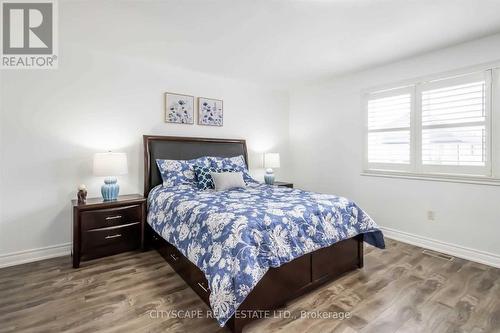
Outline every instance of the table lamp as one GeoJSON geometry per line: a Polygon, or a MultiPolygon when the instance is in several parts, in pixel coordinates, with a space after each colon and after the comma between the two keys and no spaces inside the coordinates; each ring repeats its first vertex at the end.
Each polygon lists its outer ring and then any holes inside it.
{"type": "Polygon", "coordinates": [[[280,166],[280,157],[279,153],[265,153],[264,156],[264,167],[266,168],[266,172],[264,176],[265,182],[266,184],[273,185],[274,183],[275,176],[274,175],[273,168],[279,168],[280,166]]]}
{"type": "Polygon", "coordinates": [[[96,176],[105,176],[104,183],[101,187],[101,192],[104,200],[106,201],[117,200],[119,192],[119,187],[116,176],[123,175],[128,173],[127,157],[125,153],[118,153],[108,152],[106,153],[97,153],[94,155],[93,166],[93,174],[96,176]]]}

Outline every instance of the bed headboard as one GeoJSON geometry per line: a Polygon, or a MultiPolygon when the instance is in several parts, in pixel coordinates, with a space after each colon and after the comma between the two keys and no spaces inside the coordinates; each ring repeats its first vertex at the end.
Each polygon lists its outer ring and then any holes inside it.
{"type": "Polygon", "coordinates": [[[152,188],[162,183],[161,175],[156,163],[156,159],[168,159],[185,160],[192,159],[204,156],[210,156],[231,157],[239,155],[243,155],[248,167],[248,161],[246,141],[239,139],[219,139],[191,137],[157,136],[143,135],[144,147],[144,195],[146,198],[152,188]]]}

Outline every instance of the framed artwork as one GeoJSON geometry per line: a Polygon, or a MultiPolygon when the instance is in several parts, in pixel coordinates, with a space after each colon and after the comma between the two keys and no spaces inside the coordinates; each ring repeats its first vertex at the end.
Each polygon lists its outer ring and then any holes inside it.
{"type": "Polygon", "coordinates": [[[167,92],[165,94],[165,122],[169,123],[190,124],[194,124],[194,96],[187,95],[167,92]]]}
{"type": "Polygon", "coordinates": [[[221,100],[199,97],[198,100],[198,125],[217,126],[223,126],[223,101],[221,100]]]}

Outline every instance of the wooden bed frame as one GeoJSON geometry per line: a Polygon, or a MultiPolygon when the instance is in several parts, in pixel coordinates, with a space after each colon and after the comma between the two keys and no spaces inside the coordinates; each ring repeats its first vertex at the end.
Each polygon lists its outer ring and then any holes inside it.
{"type": "MultiPolygon", "coordinates": [[[[363,267],[363,245],[362,234],[355,237],[339,242],[329,247],[307,254],[277,268],[271,268],[264,276],[243,302],[238,309],[239,313],[252,315],[233,316],[226,325],[233,333],[241,333],[244,325],[251,321],[259,318],[258,314],[265,310],[273,310],[284,306],[288,302],[346,273],[363,267]]],[[[243,154],[248,166],[248,158],[245,140],[216,139],[160,136],[148,136],[144,135],[144,194],[146,198],[152,188],[161,183],[161,177],[155,162],[156,158],[169,159],[190,159],[203,156],[216,156],[229,157],[243,154]]],[[[207,281],[202,271],[172,245],[159,236],[146,222],[145,241],[147,246],[155,248],[172,267],[200,297],[208,306],[210,292],[207,281]]]]}

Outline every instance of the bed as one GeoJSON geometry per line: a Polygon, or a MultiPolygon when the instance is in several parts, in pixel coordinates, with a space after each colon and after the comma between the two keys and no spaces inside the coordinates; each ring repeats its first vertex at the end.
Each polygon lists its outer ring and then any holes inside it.
{"type": "Polygon", "coordinates": [[[188,160],[205,156],[232,157],[242,155],[248,166],[246,142],[241,140],[156,136],[144,136],[144,195],[148,197],[148,222],[145,227],[145,244],[156,249],[173,268],[212,310],[214,316],[221,326],[226,326],[233,332],[242,332],[243,326],[252,321],[268,314],[264,311],[280,308],[290,301],[346,273],[363,267],[363,241],[382,248],[384,243],[382,234],[373,221],[354,203],[344,198],[250,182],[246,188],[220,192],[199,190],[187,185],[168,187],[162,186],[162,179],[155,159],[188,160]]]}

